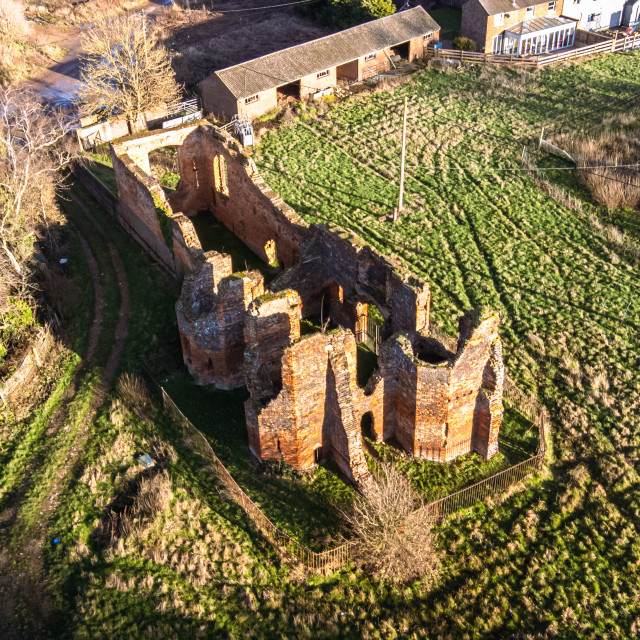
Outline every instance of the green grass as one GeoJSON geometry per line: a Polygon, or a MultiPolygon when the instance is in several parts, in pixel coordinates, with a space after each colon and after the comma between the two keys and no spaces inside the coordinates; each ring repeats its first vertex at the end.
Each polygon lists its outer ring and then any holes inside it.
{"type": "MultiPolygon", "coordinates": [[[[397,258],[431,285],[433,320],[454,336],[457,316],[470,307],[484,304],[501,311],[504,352],[510,375],[522,389],[536,393],[550,410],[555,462],[547,479],[500,505],[490,501],[440,528],[442,545],[448,552],[446,576],[410,625],[411,630],[428,629],[430,635],[506,637],[515,633],[554,634],[565,637],[634,636],[636,613],[631,601],[638,593],[637,583],[625,568],[640,561],[640,546],[636,543],[640,480],[633,452],[640,444],[635,406],[640,400],[638,271],[634,261],[591,227],[586,217],[575,214],[544,193],[518,162],[524,145],[532,153],[543,125],[546,138],[562,132],[582,135],[601,130],[603,119],[627,118],[640,98],[639,52],[602,57],[582,64],[533,72],[476,66],[454,74],[428,69],[416,76],[413,84],[393,91],[357,97],[330,110],[324,118],[295,123],[265,135],[254,157],[267,183],[309,222],[334,222],[354,231],[375,248],[397,258]],[[403,96],[409,96],[410,122],[407,146],[406,212],[397,225],[385,221],[397,201],[403,96]],[[626,604],[609,607],[616,597],[626,604]]],[[[629,211],[606,215],[567,177],[588,213],[615,220],[638,220],[629,211]]],[[[520,447],[505,430],[503,450],[520,447]]],[[[632,116],[628,128],[639,127],[632,116]]],[[[425,476],[425,487],[435,483],[425,476]]]]}
{"type": "Polygon", "coordinates": [[[460,35],[461,22],[462,14],[461,10],[456,8],[443,6],[436,9],[429,10],[429,15],[441,26],[440,36],[440,40],[451,40],[460,35]]]}
{"type": "Polygon", "coordinates": [[[332,469],[321,468],[310,474],[296,473],[285,466],[269,465],[261,472],[249,453],[243,402],[249,397],[246,389],[224,392],[196,385],[185,371],[174,376],[162,383],[169,394],[183,412],[208,439],[214,451],[238,483],[274,524],[317,551],[336,543],[340,528],[339,508],[347,505],[354,493],[332,469]]]}
{"type": "MultiPolygon", "coordinates": [[[[640,391],[638,269],[589,225],[544,194],[526,173],[488,170],[517,168],[523,144],[532,145],[542,125],[579,129],[599,126],[603,116],[626,112],[640,96],[636,78],[640,55],[627,54],[537,73],[477,68],[452,75],[426,70],[413,86],[361,98],[331,109],[326,120],[308,120],[265,137],[257,156],[266,180],[309,221],[338,221],[384,252],[393,253],[432,286],[434,318],[452,334],[457,315],[473,304],[486,303],[501,309],[504,348],[511,375],[522,388],[536,392],[550,409],[555,460],[548,473],[507,498],[488,499],[434,529],[443,558],[443,574],[430,589],[416,582],[399,588],[367,578],[357,571],[309,577],[282,564],[239,509],[219,495],[217,485],[185,445],[180,430],[160,412],[144,422],[130,414],[116,421],[109,401],[104,405],[66,478],[44,542],[46,594],[53,612],[43,633],[29,633],[35,614],[23,604],[22,636],[61,638],[185,637],[264,638],[498,638],[519,636],[572,638],[635,637],[638,631],[639,498],[637,409],[640,391]],[[99,522],[140,471],[136,456],[148,451],[157,437],[177,452],[170,464],[171,498],[164,510],[136,524],[135,532],[109,546],[95,538],[99,522]],[[402,100],[406,92],[412,96],[412,124],[407,165],[407,213],[397,226],[379,221],[395,204],[402,100]],[[54,534],[62,541],[56,548],[49,541],[54,534]]],[[[219,395],[177,378],[167,383],[183,410],[207,435],[218,452],[277,523],[289,523],[294,534],[318,541],[307,517],[327,518],[326,514],[308,514],[302,500],[315,500],[318,513],[338,494],[331,475],[324,471],[302,480],[255,473],[247,461],[241,392],[219,395]]],[[[77,191],[101,220],[125,262],[132,290],[132,320],[122,370],[137,370],[145,354],[176,336],[173,306],[178,291],[131,240],[81,191],[77,191]]],[[[515,458],[530,451],[532,437],[512,415],[501,433],[501,454],[515,458]]],[[[472,466],[461,463],[458,482],[471,481],[472,466]]],[[[424,474],[425,487],[441,482],[430,470],[424,474]]],[[[2,449],[2,466],[11,465],[12,452],[2,449]]]]}

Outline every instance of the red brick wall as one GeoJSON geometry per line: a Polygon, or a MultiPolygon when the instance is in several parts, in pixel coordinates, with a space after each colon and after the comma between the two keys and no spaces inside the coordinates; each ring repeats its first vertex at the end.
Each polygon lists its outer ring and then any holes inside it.
{"type": "Polygon", "coordinates": [[[263,276],[255,271],[231,274],[231,256],[210,252],[205,263],[185,277],[180,298],[175,306],[185,365],[200,384],[212,384],[221,389],[237,388],[245,385],[244,364],[244,328],[246,311],[252,300],[263,293],[263,276]]]}

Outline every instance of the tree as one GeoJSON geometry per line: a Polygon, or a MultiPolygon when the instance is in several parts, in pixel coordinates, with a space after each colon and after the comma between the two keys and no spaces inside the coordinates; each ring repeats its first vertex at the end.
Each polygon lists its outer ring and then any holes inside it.
{"type": "Polygon", "coordinates": [[[84,46],[88,55],[81,67],[81,78],[83,86],[79,93],[82,113],[110,115],[121,112],[126,118],[132,132],[139,130],[146,111],[180,99],[180,89],[173,74],[168,53],[159,43],[156,37],[149,29],[145,18],[134,14],[126,14],[116,19],[100,23],[87,33],[84,46]]]}
{"type": "Polygon", "coordinates": [[[307,6],[303,5],[298,9],[302,14],[310,17],[322,24],[346,28],[392,14],[397,10],[392,0],[321,0],[317,2],[311,3],[307,6]]]}
{"type": "Polygon", "coordinates": [[[386,462],[379,465],[379,477],[371,480],[363,486],[361,494],[356,497],[351,509],[342,513],[357,540],[356,557],[362,567],[380,577],[395,582],[401,582],[418,579],[428,582],[433,581],[439,572],[440,560],[434,546],[429,516],[406,478],[397,468],[395,464],[386,462]]]}
{"type": "Polygon", "coordinates": [[[23,90],[0,89],[0,343],[14,341],[25,319],[24,299],[29,298],[32,285],[32,268],[34,243],[57,217],[56,192],[62,180],[59,170],[71,161],[73,154],[68,136],[69,128],[68,119],[61,113],[54,110],[46,111],[33,95],[23,90]]]}

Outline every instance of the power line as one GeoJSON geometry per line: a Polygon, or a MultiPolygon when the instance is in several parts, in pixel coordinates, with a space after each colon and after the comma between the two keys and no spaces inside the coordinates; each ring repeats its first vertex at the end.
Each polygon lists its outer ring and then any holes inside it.
{"type": "MultiPolygon", "coordinates": [[[[536,167],[532,168],[521,167],[505,168],[499,168],[487,167],[480,169],[473,167],[466,167],[446,165],[447,166],[419,165],[405,165],[408,167],[429,170],[453,171],[457,170],[462,171],[485,171],[494,173],[505,172],[532,172],[555,171],[570,171],[594,169],[619,168],[640,168],[640,163],[630,164],[604,165],[569,167],[544,167],[540,168],[536,167]]],[[[385,163],[389,165],[394,163],[385,163]]]]}
{"type": "Polygon", "coordinates": [[[263,7],[259,7],[240,9],[233,9],[217,11],[218,10],[212,10],[212,13],[217,14],[236,13],[241,12],[260,11],[284,7],[303,4],[309,4],[321,1],[319,0],[297,0],[297,1],[263,7]]]}

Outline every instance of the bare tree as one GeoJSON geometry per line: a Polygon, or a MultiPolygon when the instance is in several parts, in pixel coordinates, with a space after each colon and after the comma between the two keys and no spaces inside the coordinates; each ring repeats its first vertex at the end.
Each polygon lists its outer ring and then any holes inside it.
{"type": "Polygon", "coordinates": [[[113,20],[99,23],[86,35],[85,46],[88,56],[81,68],[81,79],[84,85],[79,94],[82,112],[88,115],[98,113],[109,115],[116,113],[124,114],[132,132],[137,131],[142,123],[145,111],[174,102],[180,98],[180,90],[172,71],[168,52],[160,45],[156,37],[149,29],[145,17],[134,14],[127,14],[113,20]]]}
{"type": "Polygon", "coordinates": [[[422,502],[416,495],[407,479],[397,468],[395,464],[383,462],[379,466],[379,477],[366,483],[350,509],[343,514],[357,541],[357,559],[364,569],[393,582],[401,582],[420,579],[428,583],[435,579],[439,571],[440,561],[434,546],[428,514],[421,508],[422,502]]]}
{"type": "Polygon", "coordinates": [[[23,261],[28,260],[33,251],[34,234],[38,227],[48,227],[50,216],[56,212],[55,192],[61,181],[59,169],[69,163],[73,155],[67,136],[69,125],[65,117],[61,112],[45,110],[32,94],[22,90],[2,89],[0,93],[0,205],[0,247],[15,273],[22,278],[25,274],[23,261]]]}

